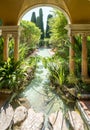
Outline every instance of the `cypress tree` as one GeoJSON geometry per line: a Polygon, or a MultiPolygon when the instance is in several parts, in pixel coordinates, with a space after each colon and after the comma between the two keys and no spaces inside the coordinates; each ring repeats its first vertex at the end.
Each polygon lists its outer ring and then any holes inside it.
{"type": "Polygon", "coordinates": [[[43,17],[43,12],[41,7],[39,10],[39,16],[37,17],[36,24],[39,28],[40,29],[41,29],[42,34],[41,35],[41,39],[44,39],[44,30],[43,17]]]}
{"type": "Polygon", "coordinates": [[[50,38],[50,32],[49,21],[51,17],[52,19],[53,15],[50,14],[47,16],[47,20],[46,31],[46,38],[50,38]]]}
{"type": "Polygon", "coordinates": [[[36,24],[36,16],[35,12],[33,12],[31,18],[31,22],[32,22],[36,24]]]}
{"type": "Polygon", "coordinates": [[[40,27],[41,25],[40,21],[40,17],[38,16],[36,20],[36,26],[40,28],[39,29],[42,29],[40,27]]]}

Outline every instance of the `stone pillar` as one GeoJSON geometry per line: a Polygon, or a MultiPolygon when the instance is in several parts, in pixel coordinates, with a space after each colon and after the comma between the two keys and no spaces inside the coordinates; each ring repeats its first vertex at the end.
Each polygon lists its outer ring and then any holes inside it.
{"type": "Polygon", "coordinates": [[[18,32],[17,32],[13,34],[14,42],[14,60],[16,63],[19,59],[19,36],[18,32]]]}
{"type": "Polygon", "coordinates": [[[84,35],[82,37],[82,78],[87,78],[88,76],[88,66],[87,53],[87,37],[88,36],[84,35]]]}
{"type": "Polygon", "coordinates": [[[6,61],[8,60],[8,40],[9,38],[7,33],[3,34],[5,33],[2,34],[4,39],[3,52],[3,60],[6,61]]]}
{"type": "Polygon", "coordinates": [[[69,68],[70,74],[74,74],[75,72],[75,61],[74,56],[75,58],[74,46],[75,42],[74,41],[74,36],[71,35],[70,38],[71,44],[70,48],[69,61],[69,68]]]}

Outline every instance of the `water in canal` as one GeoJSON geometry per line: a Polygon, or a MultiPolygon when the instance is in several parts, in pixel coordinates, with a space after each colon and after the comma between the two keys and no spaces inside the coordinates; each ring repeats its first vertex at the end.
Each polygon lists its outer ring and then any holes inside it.
{"type": "MultiPolygon", "coordinates": [[[[28,99],[29,102],[30,100],[30,104],[33,109],[38,112],[42,112],[46,114],[51,114],[49,113],[55,112],[61,108],[63,108],[63,104],[62,100],[49,89],[50,88],[49,85],[50,85],[48,77],[49,73],[47,69],[45,69],[43,63],[42,65],[42,61],[41,61],[39,62],[38,62],[35,74],[35,78],[32,81],[28,86],[24,92],[23,91],[23,95],[28,99]]],[[[39,49],[37,53],[37,55],[41,56],[42,57],[51,57],[51,54],[50,49],[45,49],[41,48],[43,49],[39,49]]]]}
{"type": "MultiPolygon", "coordinates": [[[[46,117],[50,115],[50,114],[55,112],[61,109],[63,111],[67,110],[68,108],[67,109],[65,105],[62,100],[61,98],[56,95],[56,94],[51,91],[49,85],[50,85],[48,77],[49,73],[47,69],[45,69],[43,64],[42,61],[39,61],[37,65],[36,71],[35,73],[35,77],[27,87],[23,93],[23,96],[27,98],[30,103],[30,106],[37,112],[43,112],[46,116],[46,117]]],[[[37,51],[37,55],[41,56],[42,58],[45,57],[51,57],[52,55],[51,51],[50,49],[42,48],[37,51]]],[[[69,127],[68,130],[71,130],[69,127]]]]}

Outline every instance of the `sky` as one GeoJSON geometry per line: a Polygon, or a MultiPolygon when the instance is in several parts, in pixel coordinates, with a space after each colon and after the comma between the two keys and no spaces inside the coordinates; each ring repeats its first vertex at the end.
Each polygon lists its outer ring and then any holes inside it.
{"type": "Polygon", "coordinates": [[[43,7],[37,7],[27,12],[22,18],[24,20],[30,21],[31,20],[32,12],[35,12],[36,14],[36,18],[39,14],[39,9],[42,8],[43,12],[43,18],[44,24],[44,28],[46,28],[46,23],[48,14],[52,14],[53,8],[51,7],[45,7],[41,6],[43,7]]]}

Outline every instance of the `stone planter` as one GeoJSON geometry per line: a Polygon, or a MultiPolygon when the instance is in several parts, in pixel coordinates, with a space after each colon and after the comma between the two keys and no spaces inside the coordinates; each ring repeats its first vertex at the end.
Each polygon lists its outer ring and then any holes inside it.
{"type": "Polygon", "coordinates": [[[11,91],[9,90],[4,89],[6,90],[2,89],[0,89],[0,106],[1,108],[10,97],[11,95],[11,91]]]}

